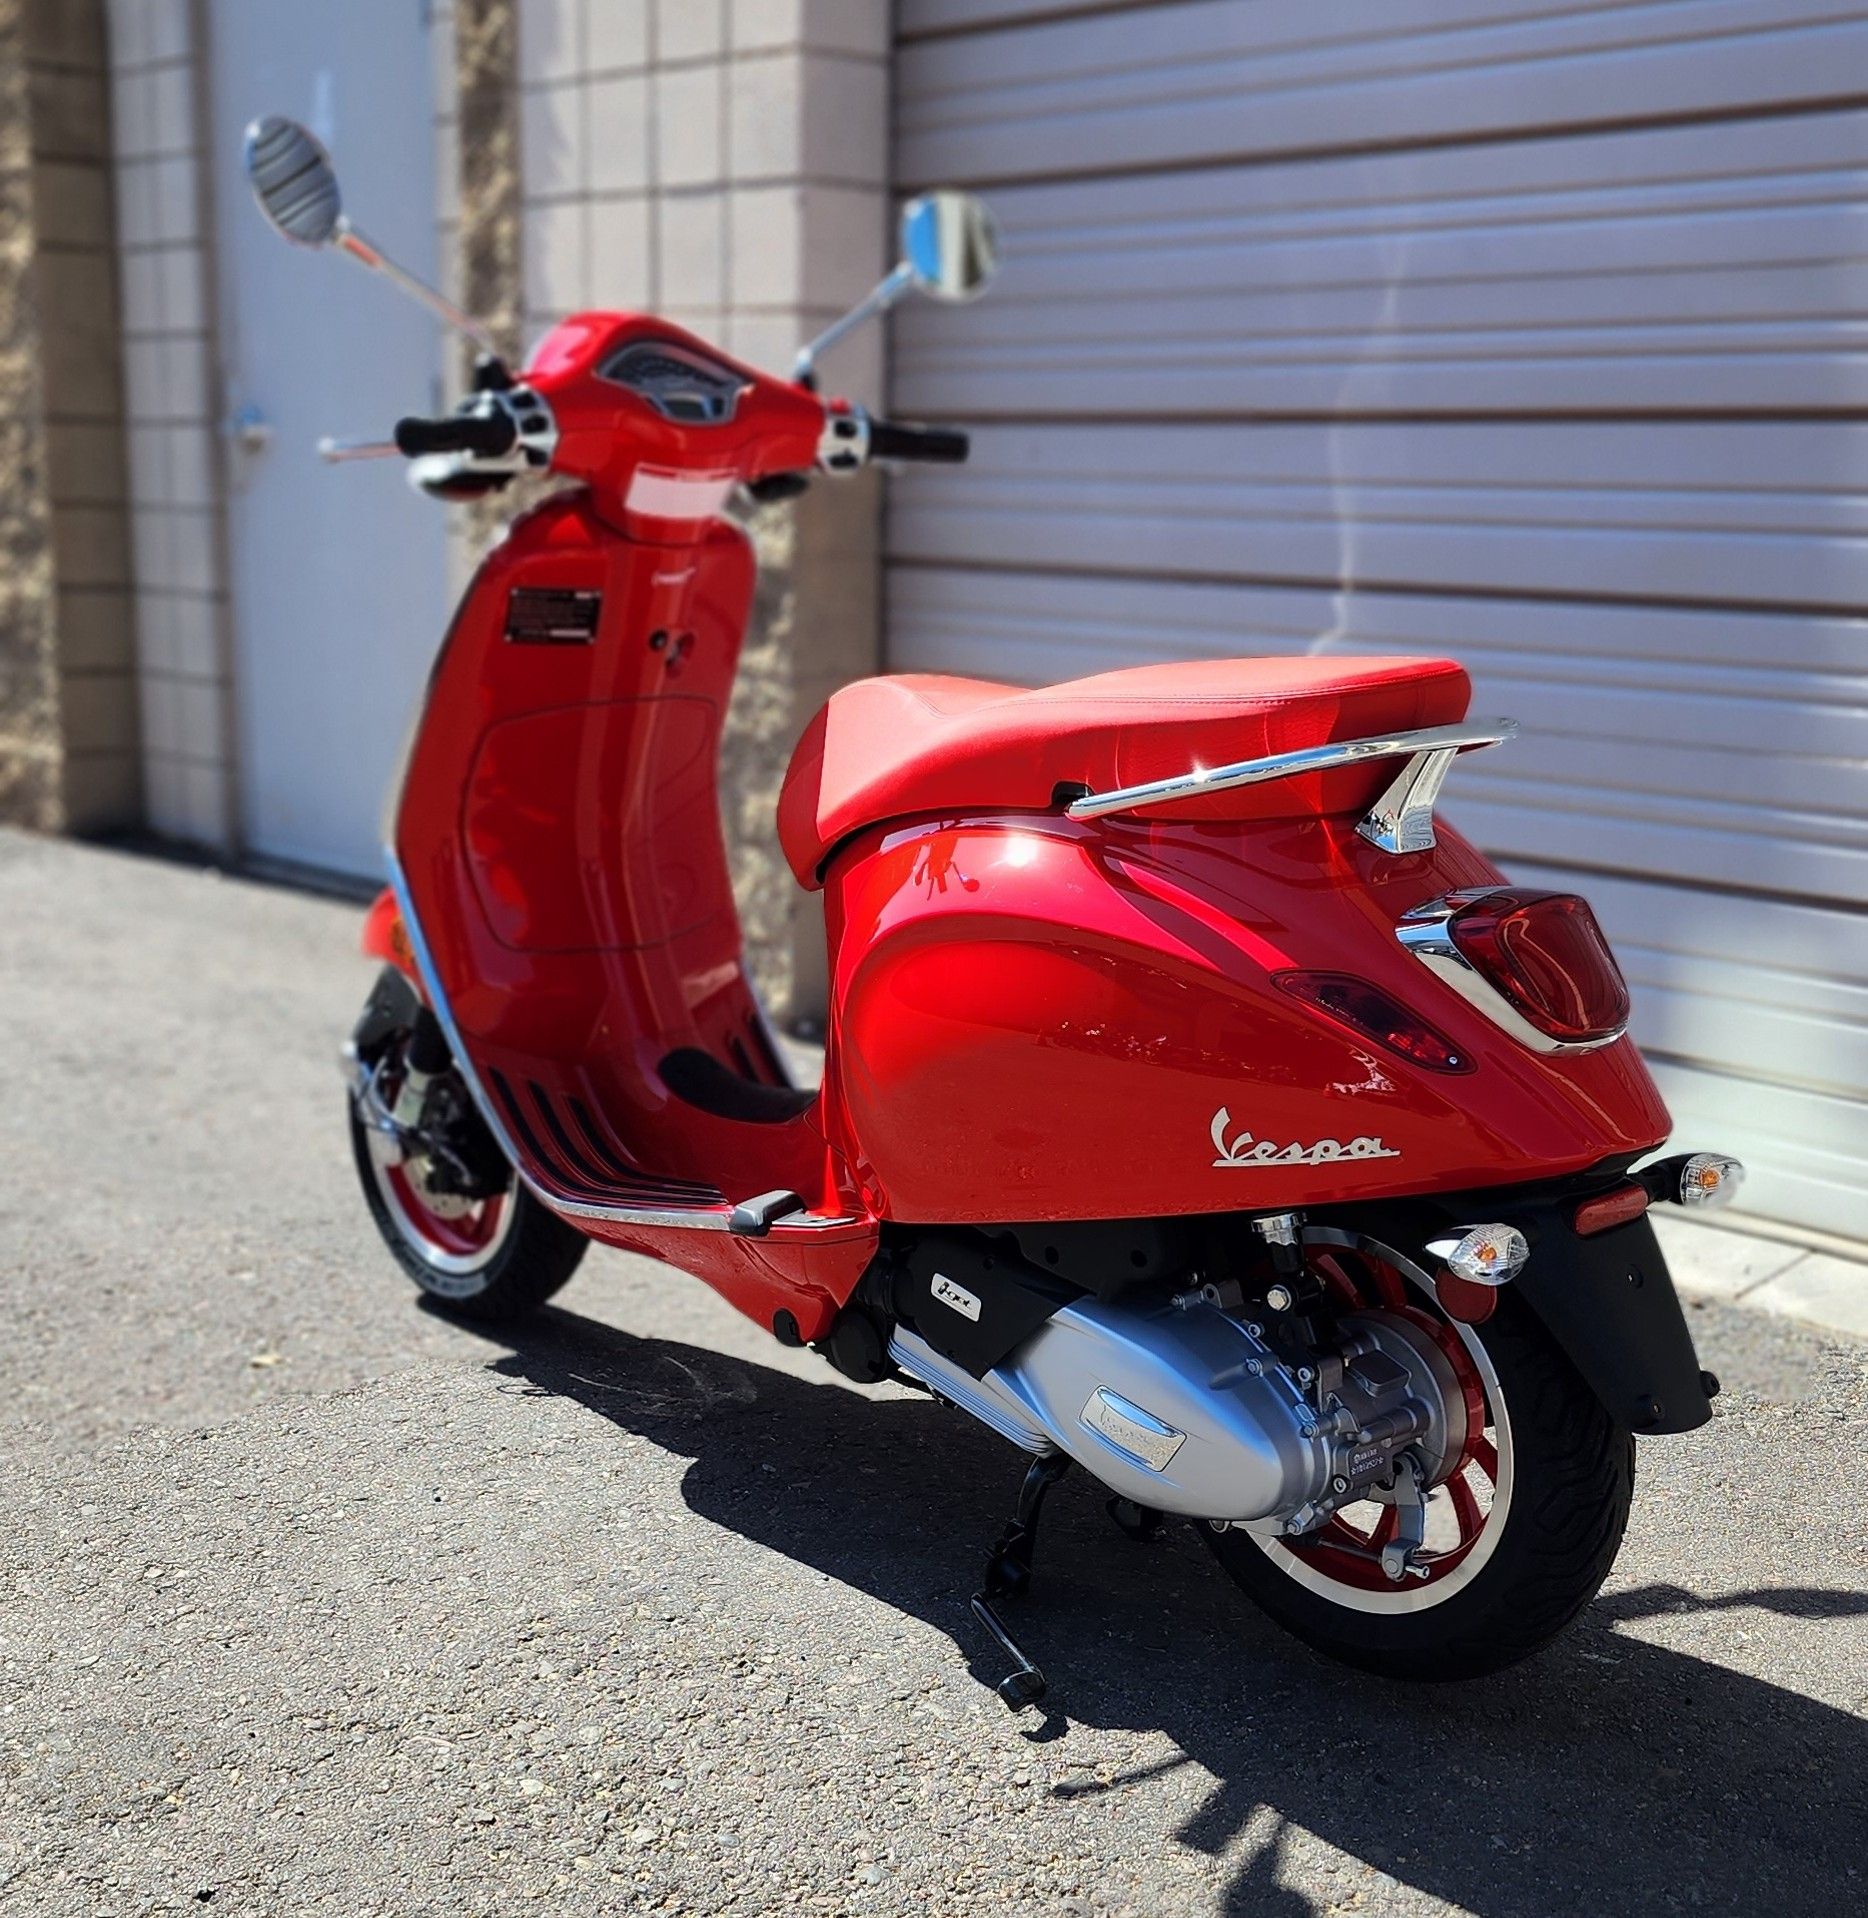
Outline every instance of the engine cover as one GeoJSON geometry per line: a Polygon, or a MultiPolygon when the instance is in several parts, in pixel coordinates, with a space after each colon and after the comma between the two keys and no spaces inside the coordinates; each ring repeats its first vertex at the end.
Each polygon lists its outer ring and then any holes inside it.
{"type": "Polygon", "coordinates": [[[975,1380],[905,1328],[897,1327],[890,1353],[903,1368],[1029,1451],[1063,1450],[1114,1491],[1156,1511],[1241,1523],[1289,1512],[1325,1494],[1331,1471],[1332,1447],[1297,1382],[1245,1327],[1209,1305],[1108,1303],[1086,1298],[1057,1310],[1011,1359],[975,1380]]]}

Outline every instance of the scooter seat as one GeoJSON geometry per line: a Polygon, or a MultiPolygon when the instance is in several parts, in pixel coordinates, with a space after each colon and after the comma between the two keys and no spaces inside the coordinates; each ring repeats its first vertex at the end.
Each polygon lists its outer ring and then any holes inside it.
{"type": "MultiPolygon", "coordinates": [[[[787,860],[803,885],[815,887],[828,852],[851,834],[883,821],[987,810],[1054,810],[1060,789],[1101,791],[1321,744],[1457,722],[1465,715],[1470,689],[1464,670],[1445,659],[1305,656],[1148,664],[1030,691],[991,681],[927,675],[884,676],[856,682],[837,691],[811,722],[794,752],[779,801],[777,829],[787,860]]],[[[1267,803],[1234,796],[1223,814],[1207,799],[1178,802],[1175,811],[1195,817],[1263,815],[1267,803]]],[[[1319,782],[1279,781],[1286,808],[1301,786],[1315,806],[1319,782]]],[[[1358,768],[1359,791],[1372,775],[1358,768]]]]}

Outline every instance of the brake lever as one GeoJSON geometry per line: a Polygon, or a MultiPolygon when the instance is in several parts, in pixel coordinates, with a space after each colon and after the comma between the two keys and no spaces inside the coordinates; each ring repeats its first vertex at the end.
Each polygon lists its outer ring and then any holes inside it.
{"type": "Polygon", "coordinates": [[[317,450],[321,458],[330,463],[397,457],[402,457],[400,450],[393,441],[340,440],[326,436],[318,442],[317,450]]]}

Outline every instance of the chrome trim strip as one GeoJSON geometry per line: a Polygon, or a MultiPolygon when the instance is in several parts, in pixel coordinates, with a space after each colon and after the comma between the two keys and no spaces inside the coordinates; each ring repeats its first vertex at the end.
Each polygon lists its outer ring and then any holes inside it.
{"type": "Polygon", "coordinates": [[[1594,1051],[1617,1042],[1626,1034],[1626,1022],[1604,1038],[1581,1041],[1558,1040],[1534,1027],[1461,953],[1446,928],[1456,908],[1510,887],[1478,887],[1443,895],[1410,909],[1396,926],[1397,941],[1499,1028],[1531,1050],[1545,1055],[1594,1051]]]}
{"type": "Polygon", "coordinates": [[[529,1186],[534,1182],[523,1172],[523,1160],[480,1080],[462,1040],[414,907],[403,869],[392,844],[384,847],[390,885],[430,1004],[446,1036],[453,1059],[481,1115],[506,1156],[529,1186]]]}
{"type": "Polygon", "coordinates": [[[1168,803],[1281,778],[1321,771],[1374,759],[1457,752],[1494,745],[1514,736],[1519,729],[1516,720],[1499,718],[1328,744],[1249,761],[1191,772],[1144,784],[1085,796],[1069,803],[1065,810],[1071,819],[1089,819],[1146,805],[1168,803]]]}

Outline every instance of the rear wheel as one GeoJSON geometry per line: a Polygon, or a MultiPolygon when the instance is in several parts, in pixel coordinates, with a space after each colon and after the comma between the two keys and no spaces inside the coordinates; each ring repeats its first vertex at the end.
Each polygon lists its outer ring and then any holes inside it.
{"type": "Polygon", "coordinates": [[[1425,1544],[1415,1556],[1419,1572],[1396,1584],[1382,1570],[1381,1549],[1397,1535],[1400,1508],[1380,1497],[1347,1507],[1302,1538],[1275,1538],[1237,1530],[1207,1536],[1225,1571],[1276,1621],[1329,1656],[1392,1678],[1447,1680],[1482,1675],[1521,1659],[1556,1637],[1596,1592],[1615,1558],[1633,1495],[1633,1445],[1527,1307],[1507,1288],[1483,1326],[1457,1323],[1440,1310],[1429,1276],[1403,1256],[1366,1238],[1337,1246],[1310,1236],[1306,1254],[1335,1307],[1344,1312],[1399,1316],[1431,1337],[1448,1360],[1466,1406],[1466,1434],[1459,1456],[1428,1495],[1425,1544]]]}
{"type": "Polygon", "coordinates": [[[403,1270],[439,1305],[459,1316],[488,1321],[516,1318],[536,1308],[569,1281],[588,1241],[532,1197],[486,1131],[458,1075],[450,1069],[435,1080],[417,1134],[400,1133],[382,1122],[405,1072],[408,1034],[392,1037],[375,1061],[367,1096],[351,1095],[349,1116],[353,1155],[366,1202],[382,1237],[403,1270]]]}

